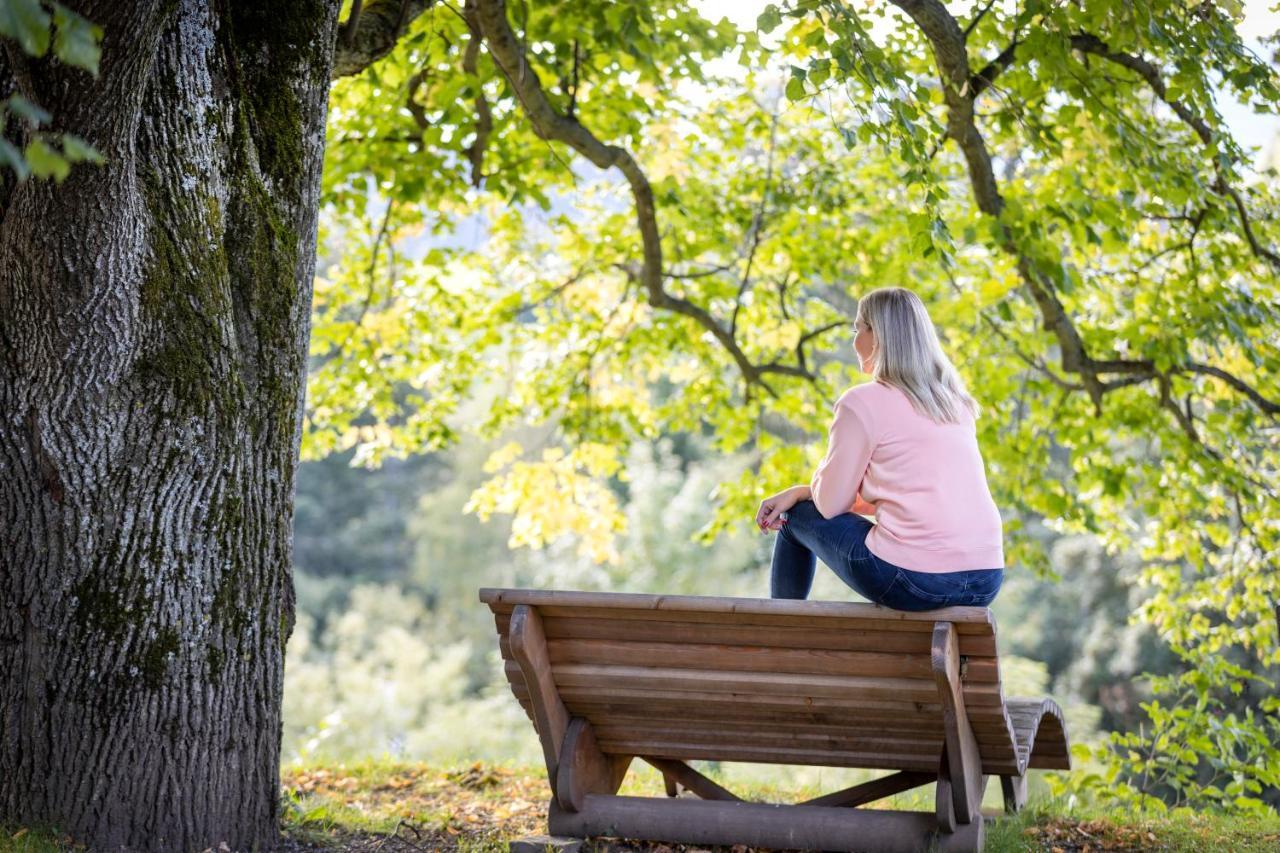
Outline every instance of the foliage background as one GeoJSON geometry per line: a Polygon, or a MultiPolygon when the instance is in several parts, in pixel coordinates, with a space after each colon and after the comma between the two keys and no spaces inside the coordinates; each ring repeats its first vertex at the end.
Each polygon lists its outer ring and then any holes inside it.
{"type": "MultiPolygon", "coordinates": [[[[479,39],[466,7],[440,6],[421,17],[387,60],[336,86],[332,99],[308,417],[296,523],[300,617],[287,668],[286,754],[310,761],[365,754],[536,760],[532,731],[501,683],[491,625],[474,594],[484,584],[763,595],[771,544],[748,521],[762,496],[807,477],[821,455],[830,402],[857,377],[847,331],[859,291],[905,283],[924,296],[951,356],[986,409],[979,430],[994,493],[1006,516],[1010,578],[996,605],[1010,693],[1049,691],[1067,708],[1082,770],[1053,784],[1064,792],[1147,804],[1267,811],[1280,802],[1276,427],[1264,404],[1193,365],[1211,363],[1273,402],[1277,369],[1274,171],[1262,138],[1234,133],[1226,114],[1275,114],[1279,91],[1265,46],[1240,41],[1236,4],[1019,3],[947,4],[966,23],[973,56],[991,58],[1020,43],[977,110],[1003,199],[998,213],[974,197],[967,161],[943,136],[950,108],[923,32],[882,4],[793,3],[762,7],[759,32],[676,3],[532,4],[513,20],[550,107],[630,154],[652,192],[667,302],[656,300],[630,183],[537,133],[479,39]],[[1045,328],[1043,292],[1053,292],[1092,361],[1068,367],[1070,339],[1045,328]],[[1151,57],[1167,81],[1162,92],[1113,60],[1116,51],[1151,57]],[[1101,53],[1079,33],[1098,30],[1108,39],[1101,53]]],[[[826,576],[814,597],[851,597],[826,576]]]]}

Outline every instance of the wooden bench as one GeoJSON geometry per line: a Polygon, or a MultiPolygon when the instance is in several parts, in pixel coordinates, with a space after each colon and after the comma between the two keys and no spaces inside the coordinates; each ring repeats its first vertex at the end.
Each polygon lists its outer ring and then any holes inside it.
{"type": "Polygon", "coordinates": [[[994,620],[988,609],[968,607],[909,613],[858,603],[481,588],[479,597],[495,614],[507,679],[539,734],[551,784],[549,828],[554,835],[583,838],[602,835],[683,843],[836,850],[979,850],[985,827],[979,809],[988,776],[1000,776],[1007,810],[1016,811],[1025,801],[1027,768],[1069,769],[1069,752],[1061,711],[1051,699],[1007,699],[1002,695],[994,620]],[[684,762],[697,759],[894,770],[891,775],[795,805],[746,803],[684,762]],[[682,786],[699,798],[655,798],[616,795],[632,759],[638,757],[663,772],[669,797],[682,786]],[[928,783],[937,785],[933,813],[854,808],[928,783]]]}

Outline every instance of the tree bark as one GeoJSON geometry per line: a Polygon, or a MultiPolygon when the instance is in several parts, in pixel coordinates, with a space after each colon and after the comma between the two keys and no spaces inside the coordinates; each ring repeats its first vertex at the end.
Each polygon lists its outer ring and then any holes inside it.
{"type": "Polygon", "coordinates": [[[336,0],[236,3],[229,0],[100,0],[69,5],[105,29],[101,75],[96,79],[49,59],[31,60],[6,41],[4,62],[19,92],[53,113],[55,129],[83,136],[108,158],[102,167],[78,166],[63,184],[31,180],[0,193],[0,823],[54,827],[97,849],[195,851],[225,843],[235,850],[271,848],[276,843],[283,650],[293,624],[291,538],[294,479],[301,423],[323,135],[338,6],[336,0]]]}

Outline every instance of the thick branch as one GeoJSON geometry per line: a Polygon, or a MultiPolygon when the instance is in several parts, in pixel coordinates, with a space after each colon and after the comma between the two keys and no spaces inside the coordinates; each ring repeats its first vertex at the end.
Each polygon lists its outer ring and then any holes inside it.
{"type": "Polygon", "coordinates": [[[331,75],[333,79],[358,74],[370,65],[390,53],[415,19],[434,4],[434,0],[373,0],[366,5],[360,4],[353,8],[352,14],[339,30],[336,38],[334,60],[331,75]]]}

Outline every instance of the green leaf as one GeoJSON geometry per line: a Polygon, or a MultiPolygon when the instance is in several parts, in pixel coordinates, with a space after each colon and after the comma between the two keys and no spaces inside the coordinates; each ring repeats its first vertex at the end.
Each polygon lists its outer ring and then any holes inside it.
{"type": "Polygon", "coordinates": [[[43,56],[48,50],[50,39],[50,17],[37,0],[0,0],[0,35],[15,39],[27,54],[38,57],[43,56]]]}
{"type": "Polygon", "coordinates": [[[12,112],[38,126],[49,121],[51,117],[49,113],[37,105],[19,95],[13,95],[4,102],[0,102],[0,106],[6,106],[12,112]]]}
{"type": "Polygon", "coordinates": [[[96,78],[98,76],[101,53],[100,43],[103,36],[103,30],[83,17],[55,2],[53,16],[55,28],[54,45],[55,55],[65,63],[86,70],[96,78]]]}
{"type": "Polygon", "coordinates": [[[757,28],[761,31],[767,33],[777,28],[781,23],[781,15],[778,9],[775,5],[770,4],[757,18],[757,28]]]}
{"type": "Polygon", "coordinates": [[[41,138],[36,138],[29,143],[24,151],[26,162],[30,167],[31,173],[37,177],[44,178],[52,177],[59,183],[66,178],[70,171],[70,162],[41,138]]]}
{"type": "Polygon", "coordinates": [[[17,147],[0,137],[0,165],[7,166],[15,172],[19,180],[23,180],[29,176],[30,168],[17,147]]]}
{"type": "Polygon", "coordinates": [[[785,89],[786,96],[793,101],[798,101],[804,99],[806,95],[804,84],[800,78],[792,77],[788,82],[785,89]]]}
{"type": "Polygon", "coordinates": [[[62,140],[63,154],[70,163],[87,162],[96,165],[101,165],[105,163],[105,159],[101,153],[78,136],[71,134],[64,134],[62,140]]]}

